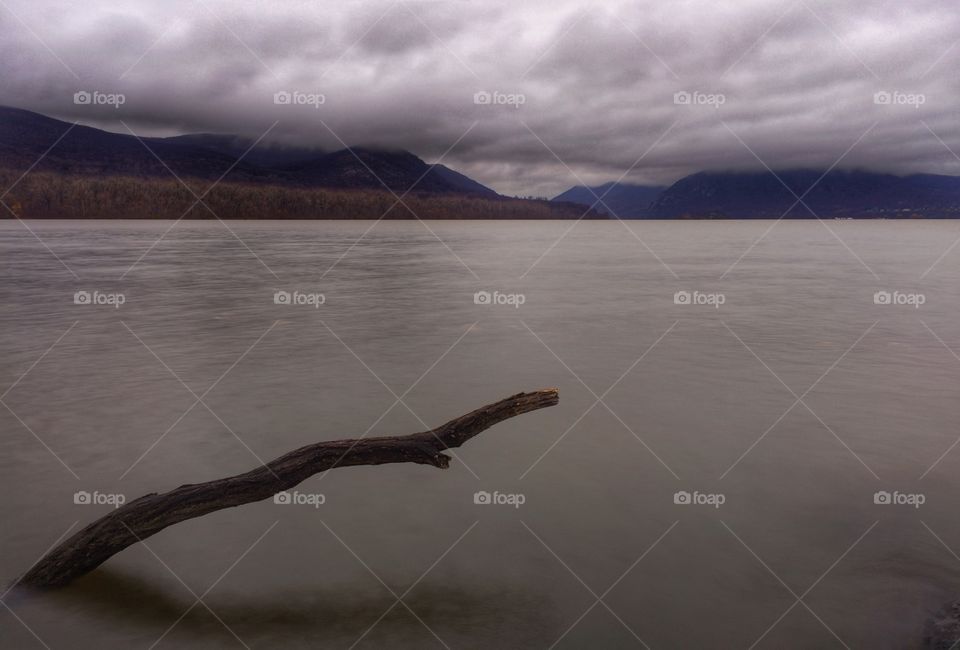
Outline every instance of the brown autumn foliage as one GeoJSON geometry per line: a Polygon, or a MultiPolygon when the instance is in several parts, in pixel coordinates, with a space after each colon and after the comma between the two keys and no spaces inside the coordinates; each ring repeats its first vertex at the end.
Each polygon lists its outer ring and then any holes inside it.
{"type": "MultiPolygon", "coordinates": [[[[213,219],[271,219],[460,219],[578,219],[585,213],[583,206],[538,200],[505,198],[493,199],[467,195],[409,194],[398,204],[394,195],[386,190],[310,188],[228,182],[221,182],[204,194],[211,182],[186,180],[197,195],[202,195],[208,210],[178,180],[111,176],[98,177],[32,171],[17,182],[20,173],[0,169],[0,187],[16,184],[3,200],[21,218],[115,219],[213,219]]],[[[602,218],[594,212],[584,218],[602,218]]],[[[2,209],[0,215],[10,218],[10,213],[2,209]]]]}

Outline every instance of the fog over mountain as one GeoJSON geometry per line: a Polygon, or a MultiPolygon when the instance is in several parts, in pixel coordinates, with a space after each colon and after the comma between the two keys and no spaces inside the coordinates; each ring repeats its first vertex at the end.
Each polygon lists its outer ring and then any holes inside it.
{"type": "Polygon", "coordinates": [[[279,4],[218,0],[125,3],[5,0],[0,8],[0,103],[122,133],[167,136],[191,133],[234,134],[334,152],[345,145],[409,150],[428,162],[442,162],[501,193],[553,196],[572,186],[615,182],[666,186],[693,172],[837,167],[895,173],[960,174],[960,76],[960,8],[954,0],[920,0],[908,3],[842,0],[713,2],[460,1],[313,3],[279,4]],[[76,92],[91,92],[89,103],[74,103],[76,92]],[[123,104],[108,103],[110,94],[123,95],[123,104]]]}
{"type": "Polygon", "coordinates": [[[593,207],[603,214],[609,214],[622,219],[651,217],[651,207],[654,202],[666,188],[662,186],[652,186],[634,185],[622,183],[609,183],[595,187],[576,186],[571,188],[552,199],[554,201],[567,201],[593,207]]]}

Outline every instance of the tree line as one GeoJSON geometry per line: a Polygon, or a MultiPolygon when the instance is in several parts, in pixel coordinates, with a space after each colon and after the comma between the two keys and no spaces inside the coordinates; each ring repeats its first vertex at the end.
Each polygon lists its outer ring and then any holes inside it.
{"type": "MultiPolygon", "coordinates": [[[[434,194],[410,192],[399,204],[388,190],[316,188],[304,188],[223,181],[206,191],[211,182],[189,179],[185,181],[210,209],[199,203],[194,195],[175,179],[110,176],[104,177],[73,175],[34,171],[16,182],[21,174],[11,170],[0,170],[0,185],[7,187],[16,183],[3,200],[19,218],[122,219],[213,219],[261,219],[428,219],[578,219],[587,209],[579,205],[513,198],[491,198],[459,194],[434,194]]],[[[5,210],[1,210],[2,217],[12,216],[5,210]]],[[[588,213],[587,218],[599,216],[588,213]]]]}

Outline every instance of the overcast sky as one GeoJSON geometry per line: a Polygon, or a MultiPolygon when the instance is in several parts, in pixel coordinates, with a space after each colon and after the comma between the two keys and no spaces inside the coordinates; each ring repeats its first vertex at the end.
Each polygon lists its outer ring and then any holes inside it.
{"type": "Polygon", "coordinates": [[[839,165],[898,172],[927,171],[960,175],[960,122],[960,4],[957,0],[681,1],[588,2],[560,0],[445,0],[414,2],[178,1],[112,1],[0,0],[0,103],[122,132],[121,119],[139,133],[236,132],[256,138],[279,120],[268,139],[333,149],[345,144],[403,147],[432,162],[444,155],[443,162],[506,194],[553,195],[582,181],[592,185],[619,179],[637,183],[668,183],[700,169],[827,168],[847,153],[839,165]],[[123,93],[123,106],[74,104],[74,92],[123,93]],[[298,92],[300,104],[275,104],[276,92],[298,92]],[[477,92],[490,93],[491,103],[474,103],[477,92]]]}

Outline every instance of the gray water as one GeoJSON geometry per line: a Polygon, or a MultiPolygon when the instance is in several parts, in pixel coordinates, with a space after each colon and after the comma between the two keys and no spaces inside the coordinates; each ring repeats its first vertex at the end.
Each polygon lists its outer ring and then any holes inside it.
{"type": "Polygon", "coordinates": [[[403,465],[338,469],[299,485],[298,504],[256,503],[179,524],[123,552],[67,589],[41,596],[8,593],[0,610],[1,645],[13,648],[273,648],[637,648],[917,648],[927,618],[960,594],[960,399],[960,321],[960,247],[946,252],[960,235],[957,222],[665,222],[429,222],[229,222],[31,222],[0,225],[0,405],[1,575],[9,583],[65,533],[109,511],[111,504],[74,504],[74,493],[135,496],[242,472],[303,444],[352,436],[415,432],[521,390],[559,386],[560,405],[501,423],[458,450],[449,470],[403,465]],[[123,305],[73,304],[76,291],[123,293],[123,305]],[[324,295],[320,306],[274,304],[275,290],[324,295]],[[522,294],[522,305],[474,303],[476,291],[522,294]],[[473,503],[480,490],[507,496],[521,505],[473,503]],[[889,291],[918,306],[873,304],[876,291],[889,291]],[[677,291],[695,292],[710,305],[674,304],[677,291]],[[678,490],[714,504],[675,504],[678,490]],[[877,490],[910,503],[875,504],[877,490]]]}

